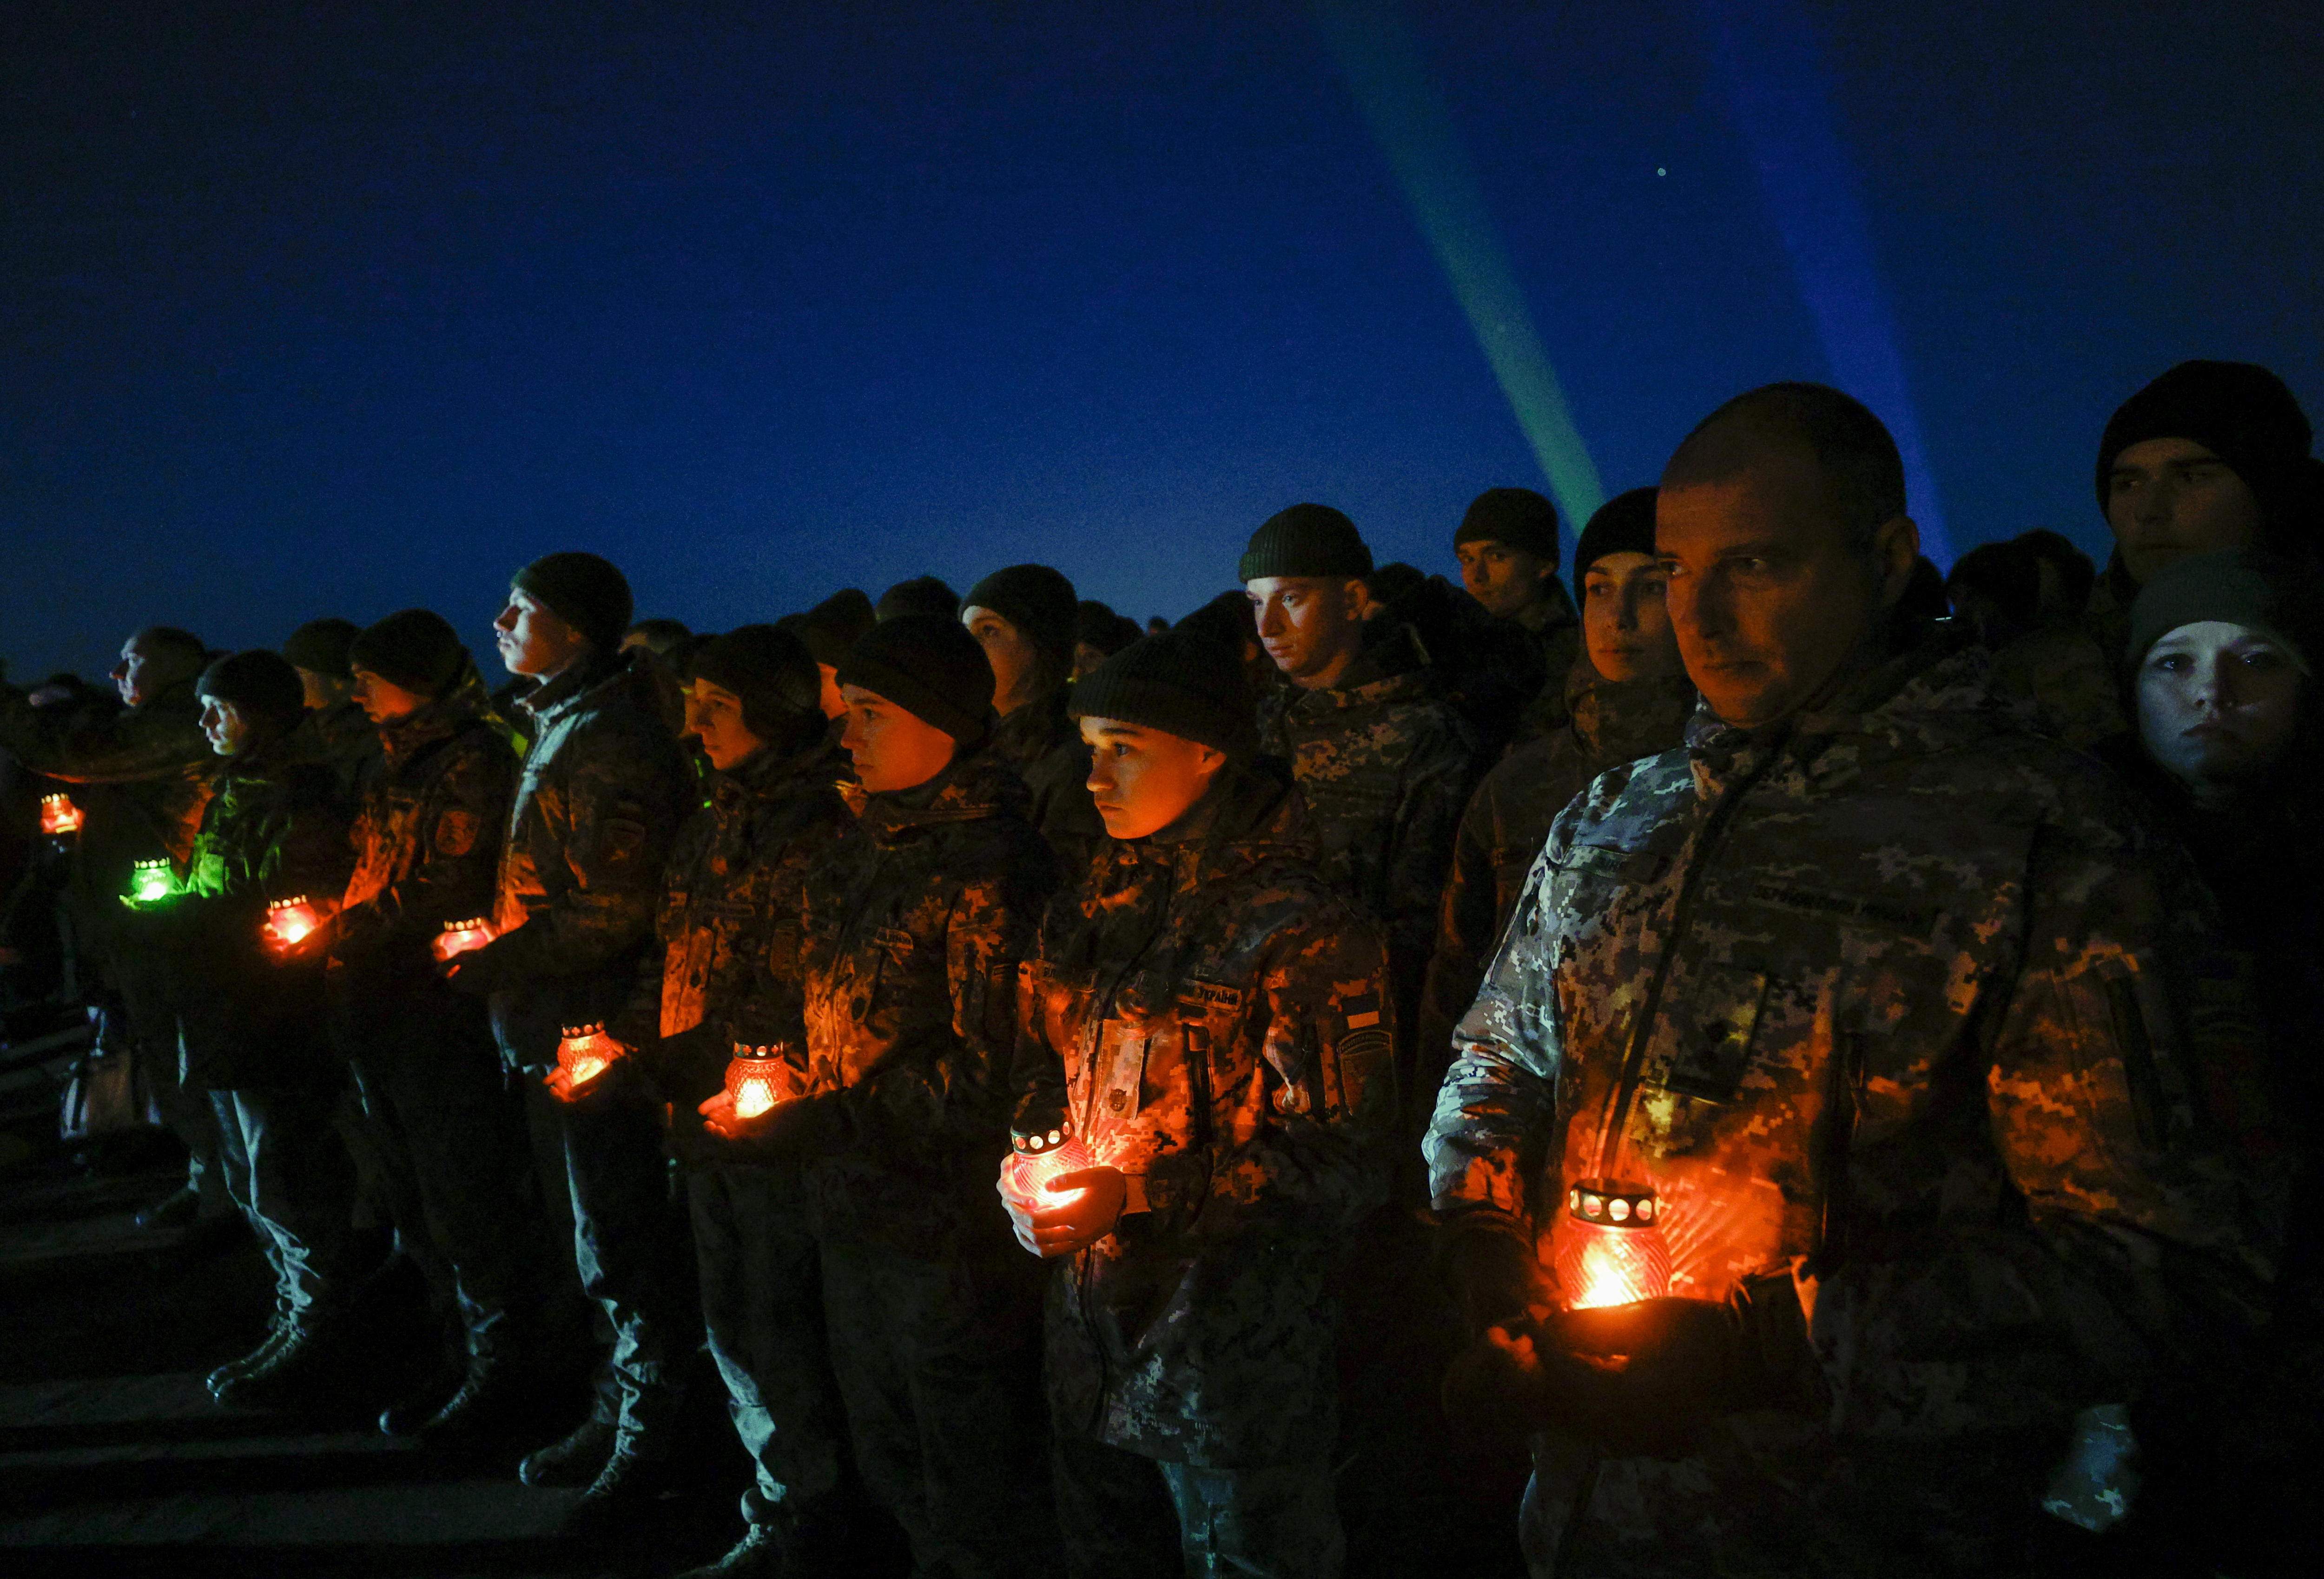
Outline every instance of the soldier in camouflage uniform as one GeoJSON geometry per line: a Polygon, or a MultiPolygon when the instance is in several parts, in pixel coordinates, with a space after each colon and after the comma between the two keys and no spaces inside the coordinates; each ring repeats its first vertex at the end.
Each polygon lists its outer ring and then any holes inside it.
{"type": "Polygon", "coordinates": [[[798,636],[771,625],[751,625],[710,640],[692,660],[686,717],[711,767],[710,802],[680,829],[664,875],[655,950],[613,1034],[646,1063],[673,1109],[674,1138],[685,1166],[708,1346],[728,1390],[729,1412],[756,1473],[742,1501],[747,1533],[721,1563],[700,1573],[719,1576],[811,1571],[818,1555],[805,1545],[841,1480],[841,1411],[825,1342],[816,1243],[807,1225],[798,1155],[770,1115],[739,1120],[724,1094],[724,1075],[734,1046],[804,1048],[798,953],[806,873],[853,822],[835,782],[844,771],[827,740],[816,660],[798,636]]]}
{"type": "Polygon", "coordinates": [[[206,1095],[181,1085],[175,1017],[155,919],[126,910],[120,903],[138,860],[166,859],[175,873],[184,873],[217,762],[200,727],[201,705],[193,688],[208,656],[200,640],[184,631],[158,626],[130,634],[112,673],[125,709],[96,716],[83,709],[37,709],[17,688],[0,685],[0,746],[27,770],[66,784],[85,821],[71,856],[66,897],[78,950],[102,982],[106,1039],[126,1035],[165,1121],[189,1150],[186,1187],[140,1215],[143,1226],[227,1222],[233,1212],[218,1159],[219,1136],[215,1113],[206,1095]]]}
{"type": "Polygon", "coordinates": [[[323,1386],[349,1357],[337,1350],[351,1295],[348,1233],[352,1168],[332,1120],[344,1084],[322,1031],[322,968],[316,954],[286,959],[269,907],[305,898],[317,916],[333,910],[348,873],[347,812],[330,771],[302,757],[292,738],[304,706],[296,671],[275,653],[258,650],[220,659],[205,670],[196,690],[204,701],[203,726],[221,763],[178,892],[152,903],[169,968],[187,1085],[208,1091],[221,1130],[221,1159],[229,1190],[265,1248],[277,1280],[275,1322],[260,1348],[211,1374],[209,1389],[221,1402],[293,1404],[321,1402],[323,1386]]]}
{"type": "Polygon", "coordinates": [[[1309,829],[1324,879],[1386,925],[1397,1025],[1406,1030],[1398,1051],[1400,1076],[1409,1073],[1413,1025],[1458,823],[1479,766],[1474,739],[1450,707],[1434,695],[1428,673],[1409,657],[1391,662],[1386,650],[1366,650],[1359,610],[1371,556],[1347,516],[1327,507],[1303,503],[1272,517],[1254,535],[1240,566],[1262,645],[1291,682],[1260,700],[1259,748],[1289,762],[1307,807],[1309,829]]]}
{"type": "Polygon", "coordinates": [[[300,729],[300,748],[332,767],[340,778],[344,791],[353,797],[383,748],[377,730],[354,697],[348,651],[360,628],[344,618],[325,618],[309,622],[291,633],[280,651],[298,670],[305,690],[307,714],[300,729]]]}
{"type": "Polygon", "coordinates": [[[2070,1448],[2122,1441],[2182,1380],[2227,1355],[2264,1297],[2270,1212],[2219,1140],[2245,1121],[2234,1096],[2255,1050],[2247,1004],[2220,974],[2205,900],[2184,864],[2093,762],[2021,730],[1984,684],[1982,653],[1937,645],[1880,659],[1881,611],[1901,596],[1917,548],[1895,448],[1868,411],[1820,385],[1776,385],[1731,402],[1683,444],[1664,477],[1656,535],[1680,646],[1704,700],[1685,747],[1604,774],[1559,817],[1460,1039],[1425,1149],[1471,1318],[1490,1333],[1454,1390],[1528,1398],[1545,1420],[1524,1533],[1536,1574],[1653,1576],[1738,1572],[1849,1574],[1983,1572],[2041,1546],[2039,1502],[2093,1528],[2117,1515],[2126,1482],[2052,1473],[2070,1448]],[[1574,1214],[1592,1183],[1654,1190],[1671,1296],[1637,1272],[1600,1287],[1607,1233],[1574,1214]]]}
{"type": "Polygon", "coordinates": [[[1233,657],[1194,633],[1164,633],[1114,656],[1076,688],[1074,710],[1098,755],[1091,781],[1114,838],[1084,880],[1052,900],[1025,977],[1018,1057],[1017,1151],[1028,1162],[1078,1141],[1094,1165],[1029,1190],[1012,1170],[1001,1182],[1022,1244],[1043,1257],[1071,1258],[1050,1279],[1047,1370],[1061,1528],[1072,1575],[1336,1575],[1344,1547],[1333,1488],[1337,1307],[1331,1272],[1358,1220],[1386,1196],[1385,1140],[1393,1104],[1385,946],[1379,928],[1319,879],[1302,839],[1303,805],[1278,762],[1257,761],[1233,657]],[[1180,1557],[1158,1538],[1175,1524],[1180,1557]]]}
{"type": "Polygon", "coordinates": [[[1421,1127],[1451,1057],[1452,1029],[1466,1012],[1555,816],[1602,771],[1675,746],[1695,702],[1663,609],[1661,574],[1654,557],[1654,488],[1626,492],[1598,510],[1582,534],[1574,562],[1584,593],[1583,627],[1589,663],[1575,665],[1568,683],[1569,721],[1562,728],[1514,748],[1480,782],[1462,817],[1442,901],[1438,936],[1423,996],[1412,1110],[1421,1127]]]}
{"type": "Polygon", "coordinates": [[[1014,1250],[991,1182],[1008,1149],[1009,1062],[1016,1029],[1017,974],[1056,875],[1053,852],[1028,819],[1028,797],[1020,780],[981,746],[991,725],[991,673],[975,641],[953,619],[906,614],[882,622],[853,649],[837,676],[850,705],[845,741],[867,797],[860,819],[812,870],[804,886],[805,1101],[785,1121],[810,1153],[805,1173],[822,1266],[829,1337],[857,1464],[869,1489],[905,1528],[918,1572],[980,1575],[1043,1572],[1055,1547],[1039,1446],[1037,1270],[1014,1250]]]}
{"type": "Polygon", "coordinates": [[[983,648],[995,676],[994,708],[1000,716],[990,747],[995,755],[1014,768],[1032,795],[1031,818],[1056,851],[1062,870],[1077,874],[1103,843],[1104,832],[1086,786],[1091,753],[1065,713],[1078,610],[1072,582],[1046,565],[1020,565],[996,571],[974,584],[962,603],[961,620],[983,648]]]}
{"type": "Polygon", "coordinates": [[[1508,688],[1529,700],[1511,731],[1519,742],[1557,730],[1567,720],[1567,679],[1581,657],[1582,642],[1579,615],[1557,573],[1560,558],[1559,521],[1553,503],[1538,493],[1524,488],[1504,487],[1487,490],[1471,502],[1455,535],[1454,549],[1465,587],[1514,640],[1496,651],[1508,688]]]}
{"type": "Polygon", "coordinates": [[[534,1393],[525,1383],[540,1290],[522,1114],[504,1082],[484,1006],[447,988],[438,973],[437,947],[447,927],[492,913],[502,838],[520,769],[517,751],[491,716],[480,680],[451,625],[428,610],[403,610],[357,633],[348,651],[355,701],[374,721],[381,749],[364,782],[354,829],[355,864],[338,910],[314,941],[328,953],[325,980],[334,1042],[352,1070],[364,1114],[360,1129],[407,1251],[426,1272],[459,1341],[438,1376],[382,1415],[383,1430],[442,1441],[504,1430],[534,1393]]]}
{"type": "Polygon", "coordinates": [[[684,1257],[685,1232],[669,1202],[660,1094],[635,1058],[622,1058],[577,1089],[556,1066],[562,1029],[603,1023],[624,1005],[651,937],[661,873],[676,829],[696,803],[691,768],[660,715],[651,679],[635,657],[617,651],[632,611],[628,586],[618,568],[593,555],[560,552],[518,572],[495,629],[504,664],[543,681],[519,704],[531,734],[502,849],[490,944],[450,961],[448,976],[461,990],[485,996],[504,1066],[523,1075],[537,1158],[544,1176],[561,1180],[572,1205],[575,1256],[585,1293],[598,1302],[614,1334],[595,1411],[572,1435],[529,1456],[519,1471],[527,1482],[586,1485],[573,1517],[583,1526],[608,1519],[652,1494],[676,1427],[680,1369],[699,1329],[684,1257]]]}

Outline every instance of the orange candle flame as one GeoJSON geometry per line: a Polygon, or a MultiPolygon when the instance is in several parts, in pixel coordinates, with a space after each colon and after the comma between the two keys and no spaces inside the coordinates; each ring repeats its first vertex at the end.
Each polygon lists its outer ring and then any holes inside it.
{"type": "Polygon", "coordinates": [[[771,1111],[783,1098],[780,1084],[787,1069],[779,1047],[752,1048],[737,1043],[726,1072],[724,1085],[736,1119],[753,1120],[771,1111]]]}
{"type": "Polygon", "coordinates": [[[83,824],[83,814],[66,793],[56,793],[43,797],[40,804],[40,822],[42,834],[51,836],[64,836],[76,834],[81,830],[83,824]]]}
{"type": "Polygon", "coordinates": [[[1010,1191],[1029,1205],[1065,1205],[1084,1193],[1077,1188],[1059,1192],[1053,1187],[1053,1181],[1064,1175],[1094,1166],[1094,1159],[1085,1142],[1061,1131],[1052,1131],[1043,1150],[1015,1151],[1004,1165],[1010,1191]]]}
{"type": "Polygon", "coordinates": [[[1557,1230],[1556,1270],[1570,1308],[1579,1310],[1624,1305],[1666,1296],[1674,1269],[1655,1193],[1643,1187],[1587,1180],[1569,1189],[1566,1216],[1557,1230]]]}
{"type": "Polygon", "coordinates": [[[275,903],[270,907],[263,931],[277,946],[287,949],[294,946],[315,931],[322,919],[304,895],[275,903]]]}

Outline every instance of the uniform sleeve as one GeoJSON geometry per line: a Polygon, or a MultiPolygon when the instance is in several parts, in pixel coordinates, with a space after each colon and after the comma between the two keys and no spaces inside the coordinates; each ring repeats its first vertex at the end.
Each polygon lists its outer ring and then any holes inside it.
{"type": "Polygon", "coordinates": [[[769,869],[761,931],[755,941],[753,977],[740,1012],[737,1039],[755,1044],[788,1047],[805,1076],[807,1044],[805,1014],[806,901],[811,870],[836,845],[853,820],[836,790],[818,790],[809,811],[786,826],[778,841],[761,856],[769,869]]]}
{"type": "Polygon", "coordinates": [[[1396,845],[1389,856],[1388,946],[1397,979],[1416,982],[1433,948],[1438,928],[1443,888],[1473,780],[1475,747],[1463,726],[1448,716],[1435,739],[1420,742],[1405,771],[1396,825],[1396,845]]]}
{"type": "Polygon", "coordinates": [[[1406,1104],[1424,1118],[1432,1109],[1434,1090],[1449,1060],[1453,1030],[1474,1001],[1485,965],[1495,944],[1496,879],[1491,845],[1493,780],[1489,777],[1477,787],[1461,820],[1440,904],[1434,948],[1427,968],[1417,1025],[1415,1089],[1404,1094],[1406,1104]]]}
{"type": "Polygon", "coordinates": [[[1197,1237],[1242,1233],[1260,1223],[1291,1219],[1344,1230],[1387,1196],[1388,1179],[1388,1141],[1394,1127],[1393,1006],[1384,939],[1370,920],[1334,904],[1285,936],[1271,952],[1261,980],[1267,1008],[1260,1076],[1269,1085],[1271,1113],[1248,1139],[1226,1138],[1214,1162],[1206,1198],[1191,1227],[1197,1237]]]}
{"type": "Polygon", "coordinates": [[[668,860],[658,889],[652,946],[639,950],[627,999],[610,1019],[607,1030],[614,1039],[632,1048],[652,1048],[660,1039],[662,994],[672,947],[678,942],[687,919],[675,897],[688,891],[687,876],[698,858],[697,845],[711,815],[703,811],[680,830],[668,860]]]}
{"type": "Polygon", "coordinates": [[[1987,1087],[1994,1135],[2011,1178],[2028,1203],[2033,1229],[2070,1287],[2105,1302],[2157,1353],[2195,1352],[2219,1332],[2255,1321],[2279,1241],[2286,1165],[2255,1103],[2265,1039],[2236,958],[2221,945],[2206,897],[2183,855],[2164,840],[2141,836],[2126,850],[2046,831],[2033,853],[2025,963],[1994,1036],[1987,1087]]]}
{"type": "Polygon", "coordinates": [[[493,910],[498,851],[514,788],[518,762],[499,734],[480,732],[480,745],[462,752],[437,780],[412,835],[420,845],[407,876],[340,915],[338,951],[347,955],[428,948],[447,923],[489,915],[493,910]]]}
{"type": "Polygon", "coordinates": [[[1438,1094],[1423,1149],[1434,1210],[1444,1214],[1487,1214],[1521,1223],[1528,1215],[1527,1181],[1554,1136],[1563,1031],[1552,983],[1560,926],[1552,854],[1566,842],[1571,815],[1562,815],[1532,874],[1476,997],[1453,1032],[1453,1062],[1438,1094]]]}
{"type": "Polygon", "coordinates": [[[31,771],[70,783],[111,783],[140,781],[175,773],[211,754],[197,719],[180,712],[133,709],[94,721],[78,709],[35,709],[22,690],[0,686],[0,746],[31,771]]]}
{"type": "Polygon", "coordinates": [[[604,969],[651,935],[664,865],[678,826],[692,805],[679,760],[668,742],[633,730],[607,729],[572,742],[563,798],[565,823],[557,854],[572,881],[553,886],[549,903],[490,948],[493,973],[501,981],[584,974],[604,969]]]}

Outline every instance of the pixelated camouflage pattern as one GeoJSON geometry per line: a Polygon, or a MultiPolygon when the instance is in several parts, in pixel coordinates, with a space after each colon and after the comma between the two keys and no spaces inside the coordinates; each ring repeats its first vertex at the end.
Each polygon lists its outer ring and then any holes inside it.
{"type": "Polygon", "coordinates": [[[833,751],[819,731],[805,748],[788,753],[767,745],[729,771],[711,771],[708,804],[681,827],[666,866],[656,926],[659,948],[647,952],[630,1005],[612,1029],[618,1040],[646,1051],[662,1091],[689,1125],[697,1104],[720,1088],[733,1044],[788,1046],[804,1061],[805,1036],[799,958],[806,873],[853,822],[837,790],[833,751]]]}
{"type": "Polygon", "coordinates": [[[493,1010],[504,1055],[518,1067],[544,1068],[553,1061],[558,1024],[604,1020],[625,1003],[640,951],[650,945],[662,870],[678,826],[697,804],[689,762],[662,718],[650,673],[634,659],[592,656],[516,704],[530,723],[530,747],[524,759],[501,854],[493,918],[499,937],[475,956],[514,996],[493,1010]]]}
{"type": "Polygon", "coordinates": [[[1529,667],[1539,677],[1532,689],[1532,698],[1516,726],[1513,738],[1519,742],[1552,734],[1563,727],[1571,716],[1570,678],[1578,665],[1586,668],[1583,640],[1579,614],[1562,579],[1553,575],[1544,582],[1544,596],[1508,621],[1529,634],[1534,650],[1529,667]]]}
{"type": "Polygon", "coordinates": [[[447,924],[490,914],[494,905],[500,848],[519,770],[518,755],[471,697],[455,694],[374,729],[382,748],[364,778],[352,834],[355,863],[332,932],[333,969],[346,974],[346,989],[433,974],[432,946],[447,924]]]}
{"type": "Polygon", "coordinates": [[[1104,843],[1107,836],[1087,786],[1093,753],[1066,711],[1067,693],[1062,689],[1001,717],[991,732],[989,750],[1016,771],[1030,793],[1029,818],[1056,850],[1061,871],[1078,873],[1104,843]]]}
{"type": "Polygon", "coordinates": [[[1557,813],[1606,769],[1677,746],[1695,703],[1695,692],[1684,676],[1626,682],[1607,681],[1587,662],[1578,665],[1567,683],[1569,721],[1555,732],[1516,746],[1483,778],[1462,818],[1440,909],[1438,932],[1423,996],[1415,1071],[1415,1106],[1424,1121],[1452,1055],[1452,1030],[1467,1011],[1557,813]]]}
{"type": "MultiPolygon", "coordinates": [[[[2261,1049],[2249,1003],[2186,863],[2097,762],[2023,731],[1990,694],[1984,653],[1934,648],[1883,665],[1829,707],[1751,734],[1698,713],[1686,748],[1608,772],[1559,817],[1458,1043],[1426,1144],[1437,1207],[1554,1237],[1564,1180],[1609,1174],[1660,1190],[1676,1294],[1720,1298],[1749,1273],[1797,1274],[1813,1353],[1817,1414],[1807,1431],[1841,1479],[1889,1454],[1934,1468],[1950,1443],[2057,1436],[2080,1407],[2134,1397],[2160,1369],[2194,1363],[2258,1317],[2274,1241],[2276,1180],[2220,1143],[2240,1119],[2217,1108],[2261,1049]]],[[[1776,1495],[1764,1458],[1741,1482],[1720,1480],[1709,1457],[1618,1511],[1627,1538],[1671,1544],[1663,1572],[1698,1571],[1680,1548],[1719,1523],[1718,1510],[1776,1495]]]]}
{"type": "Polygon", "coordinates": [[[323,762],[337,775],[344,794],[355,798],[382,751],[379,729],[373,725],[360,705],[349,697],[308,711],[291,737],[293,749],[304,759],[323,762]]]}
{"type": "Polygon", "coordinates": [[[945,1255],[966,1222],[1007,1233],[991,1182],[1008,1147],[1009,1067],[1016,1032],[1018,966],[1031,947],[1042,905],[1059,882],[1054,853],[1027,817],[1030,797],[1015,772],[985,752],[972,752],[913,790],[869,794],[858,820],[809,871],[804,888],[802,962],[807,1093],[835,1116],[838,1141],[809,1167],[810,1190],[825,1227],[923,1258],[945,1255]]]}
{"type": "Polygon", "coordinates": [[[214,1089],[311,1083],[328,1076],[321,1031],[322,958],[279,964],[265,953],[261,932],[270,904],[299,897],[328,900],[344,891],[352,860],[348,808],[329,768],[304,758],[287,737],[221,762],[202,816],[180,893],[150,911],[162,930],[181,1033],[186,1085],[214,1089]]]}
{"type": "Polygon", "coordinates": [[[2075,748],[2086,750],[2130,728],[2120,675],[2119,655],[2106,655],[2088,631],[2079,627],[2037,629],[2004,645],[1992,658],[1993,684],[1997,692],[2025,706],[2030,727],[2075,748]]]}
{"type": "Polygon", "coordinates": [[[1148,839],[1112,843],[1084,882],[1052,900],[1023,988],[1016,1129],[1038,1134],[1069,1119],[1100,1160],[1131,1177],[1131,1204],[1117,1231],[1058,1270],[1051,1285],[1047,1374],[1058,1429],[1168,1461],[1207,1466],[1259,1465],[1327,1453],[1335,1422],[1334,1337],[1338,1314],[1327,1275],[1357,1220],[1385,1196],[1385,1140],[1393,1112],[1392,1006],[1381,928],[1323,882],[1307,857],[1300,794],[1276,771],[1242,767],[1172,827],[1148,839]]]}

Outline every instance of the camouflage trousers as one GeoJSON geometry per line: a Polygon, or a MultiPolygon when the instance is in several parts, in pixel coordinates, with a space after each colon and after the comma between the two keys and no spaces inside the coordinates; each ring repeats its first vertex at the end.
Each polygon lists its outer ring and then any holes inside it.
{"type": "Polygon", "coordinates": [[[835,1491],[842,1479],[843,1414],[826,1344],[818,1257],[796,1168],[713,1160],[688,1169],[687,1179],[708,1346],[728,1391],[728,1411],[756,1473],[742,1501],[742,1517],[754,1527],[796,1518],[835,1491]]]}
{"type": "Polygon", "coordinates": [[[1049,1578],[1056,1565],[1056,1539],[1038,1382],[1039,1264],[1004,1238],[957,1248],[928,1260],[818,1224],[826,1325],[855,1461],[868,1491],[902,1525],[912,1549],[915,1573],[976,1579],[1002,1575],[1049,1578]]]}
{"type": "Polygon", "coordinates": [[[671,1198],[659,1103],[648,1082],[624,1058],[597,1080],[605,1087],[572,1104],[559,1101],[537,1081],[527,1077],[525,1103],[537,1164],[547,1181],[563,1184],[573,1226],[573,1255],[583,1294],[596,1304],[612,1335],[598,1385],[600,1413],[617,1421],[624,1435],[662,1437],[672,1428],[680,1403],[684,1364],[700,1340],[700,1314],[689,1258],[692,1242],[671,1198]]]}
{"type": "Polygon", "coordinates": [[[438,1004],[374,1002],[359,1006],[392,1028],[387,1035],[353,1033],[343,1015],[336,1036],[355,1076],[362,1110],[354,1125],[405,1251],[428,1275],[440,1307],[456,1308],[471,1351],[482,1354],[502,1340],[508,1323],[527,1318],[540,1303],[542,1269],[521,1105],[506,1085],[481,1007],[456,1000],[438,1004]]]}
{"type": "Polygon", "coordinates": [[[1259,1466],[1218,1469],[1157,1461],[1098,1442],[1057,1437],[1051,1451],[1058,1516],[1071,1579],[1334,1579],[1342,1571],[1345,1550],[1330,1462],[1323,1457],[1259,1466]]]}
{"type": "Polygon", "coordinates": [[[295,1321],[329,1314],[342,1308],[349,1297],[351,1164],[332,1118],[338,1094],[329,1086],[214,1090],[208,1094],[220,1135],[219,1159],[228,1195],[251,1223],[275,1275],[278,1309],[295,1321]]]}

